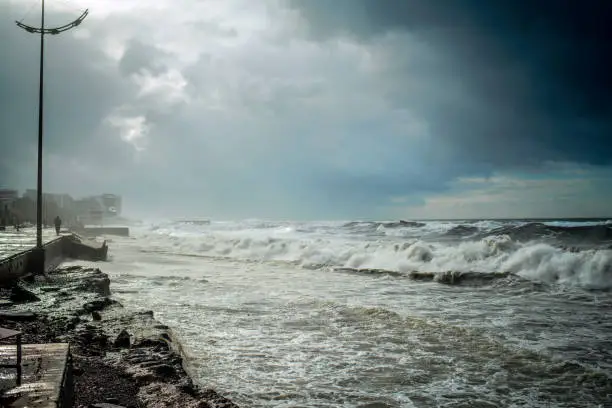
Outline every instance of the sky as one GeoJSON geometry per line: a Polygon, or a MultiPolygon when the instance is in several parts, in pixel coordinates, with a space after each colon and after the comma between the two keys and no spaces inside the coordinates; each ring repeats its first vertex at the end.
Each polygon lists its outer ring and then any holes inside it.
{"type": "MultiPolygon", "coordinates": [[[[126,216],[198,216],[219,219],[358,219],[572,217],[612,216],[612,42],[612,1],[537,0],[527,3],[508,0],[256,0],[46,0],[46,26],[59,26],[77,18],[85,8],[90,13],[80,27],[45,40],[45,87],[44,192],[67,192],[76,197],[100,193],[122,194],[126,216]]],[[[38,26],[41,4],[34,0],[0,0],[0,186],[23,190],[36,186],[36,163],[39,38],[16,27],[14,20],[38,26]]]]}

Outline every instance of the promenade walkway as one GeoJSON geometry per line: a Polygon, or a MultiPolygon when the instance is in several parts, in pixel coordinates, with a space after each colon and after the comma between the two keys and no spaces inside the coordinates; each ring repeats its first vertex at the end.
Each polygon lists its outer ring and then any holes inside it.
{"type": "MultiPolygon", "coordinates": [[[[4,231],[0,231],[0,259],[3,259],[20,252],[33,248],[36,244],[36,228],[34,227],[21,229],[20,231],[15,231],[13,227],[9,227],[4,231]]],[[[56,237],[55,230],[52,228],[43,229],[43,243],[47,243],[56,237]]]]}

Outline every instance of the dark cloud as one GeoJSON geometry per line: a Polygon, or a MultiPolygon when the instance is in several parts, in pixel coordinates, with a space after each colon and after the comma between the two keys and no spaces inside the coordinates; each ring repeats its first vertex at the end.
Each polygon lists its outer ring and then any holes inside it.
{"type": "Polygon", "coordinates": [[[339,35],[348,35],[365,42],[375,42],[389,33],[407,33],[438,50],[440,59],[428,67],[432,89],[422,89],[416,98],[413,88],[402,87],[402,77],[409,78],[415,63],[402,56],[411,52],[399,42],[385,64],[393,79],[389,86],[389,98],[400,106],[410,105],[432,125],[432,132],[441,144],[452,146],[457,158],[505,166],[528,165],[547,160],[563,160],[599,164],[612,163],[612,74],[612,24],[612,2],[593,0],[584,2],[543,0],[525,3],[507,0],[488,2],[473,0],[432,1],[428,0],[341,0],[332,2],[295,0],[291,3],[300,10],[309,23],[311,35],[320,40],[339,35]],[[446,82],[460,87],[460,97],[452,99],[437,86],[434,78],[444,78],[446,82]]]}
{"type": "MultiPolygon", "coordinates": [[[[53,157],[73,158],[92,167],[100,169],[121,165],[132,161],[131,154],[115,132],[101,132],[100,128],[103,118],[110,114],[114,108],[124,102],[131,93],[135,92],[135,87],[118,75],[113,62],[90,40],[79,39],[68,32],[58,36],[45,37],[44,128],[44,166],[48,170],[53,157]],[[109,160],[112,156],[113,166],[109,166],[109,160]]],[[[38,93],[39,37],[18,28],[10,18],[1,18],[0,31],[3,39],[0,43],[0,92],[1,98],[0,121],[0,162],[7,169],[0,174],[0,185],[34,186],[36,182],[35,175],[36,152],[38,129],[38,93]]],[[[69,21],[73,16],[50,14],[56,21],[69,21]]],[[[9,13],[5,5],[0,7],[0,14],[8,17],[9,13]]],[[[47,188],[58,181],[45,179],[47,188]]],[[[87,189],[84,185],[72,185],[75,190],[87,189]]],[[[59,180],[59,184],[66,185],[66,181],[59,180]]]]}
{"type": "MultiPolygon", "coordinates": [[[[219,20],[199,21],[192,12],[168,2],[169,25],[159,26],[154,23],[164,11],[114,12],[86,21],[77,37],[70,33],[48,38],[46,45],[45,188],[79,194],[106,191],[121,193],[132,208],[147,209],[157,213],[240,217],[331,218],[371,217],[382,207],[418,205],[424,197],[475,188],[471,183],[455,185],[458,178],[480,178],[516,170],[551,173],[544,163],[555,161],[603,164],[610,161],[609,52],[599,39],[607,34],[608,6],[604,3],[551,2],[526,5],[508,1],[346,0],[324,1],[291,2],[307,20],[310,41],[304,41],[301,24],[292,24],[296,13],[254,12],[229,8],[219,20]],[[146,127],[142,152],[124,140],[134,136],[143,117],[146,127]]],[[[38,38],[18,29],[9,18],[0,20],[0,182],[25,188],[35,185],[37,110],[38,38]]]]}
{"type": "Polygon", "coordinates": [[[162,73],[166,68],[163,63],[163,59],[169,57],[167,53],[152,45],[146,44],[141,41],[133,38],[127,45],[123,55],[119,63],[119,69],[121,73],[127,76],[131,74],[137,73],[144,69],[145,69],[154,74],[162,73]]]}

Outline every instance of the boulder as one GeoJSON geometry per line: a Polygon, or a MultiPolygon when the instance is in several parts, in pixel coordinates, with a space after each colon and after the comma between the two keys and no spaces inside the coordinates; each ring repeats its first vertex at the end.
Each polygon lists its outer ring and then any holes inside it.
{"type": "Polygon", "coordinates": [[[124,329],[119,333],[113,344],[115,348],[130,348],[131,342],[129,333],[124,329]]]}
{"type": "Polygon", "coordinates": [[[156,350],[168,350],[169,348],[168,344],[165,340],[159,339],[142,339],[134,344],[134,348],[152,348],[156,350]]]}
{"type": "Polygon", "coordinates": [[[41,301],[36,295],[29,291],[17,285],[16,285],[11,288],[10,300],[15,303],[19,303],[34,302],[41,301]]]}
{"type": "Polygon", "coordinates": [[[166,364],[160,364],[153,366],[149,367],[156,375],[163,379],[166,378],[172,378],[176,376],[177,374],[176,369],[170,365],[166,364]]]}
{"type": "Polygon", "coordinates": [[[0,320],[19,321],[31,321],[36,320],[37,316],[35,313],[26,311],[19,312],[0,311],[0,320]]]}
{"type": "Polygon", "coordinates": [[[90,313],[94,311],[99,311],[104,309],[107,307],[117,302],[107,297],[106,297],[100,300],[95,300],[87,303],[83,306],[83,310],[87,313],[90,313]]]}

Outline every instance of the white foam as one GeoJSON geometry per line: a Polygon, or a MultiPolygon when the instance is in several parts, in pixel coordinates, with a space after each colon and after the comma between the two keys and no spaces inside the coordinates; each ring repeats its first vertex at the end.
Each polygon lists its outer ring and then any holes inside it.
{"type": "MultiPolygon", "coordinates": [[[[139,238],[146,240],[154,249],[178,254],[204,256],[257,261],[283,261],[307,267],[325,266],[359,268],[377,268],[403,272],[413,271],[436,272],[454,271],[463,272],[510,272],[535,280],[594,289],[612,288],[612,250],[593,250],[578,252],[568,252],[545,243],[531,242],[514,242],[509,236],[494,236],[475,241],[438,242],[418,239],[414,231],[420,228],[422,236],[435,231],[448,231],[459,224],[451,222],[431,222],[422,227],[386,228],[381,225],[373,229],[380,235],[352,231],[342,227],[343,223],[298,223],[249,220],[241,223],[229,222],[214,222],[207,226],[199,225],[167,223],[132,232],[139,238]]],[[[499,223],[486,221],[469,225],[490,229],[499,227],[499,223]]]]}
{"type": "MultiPolygon", "coordinates": [[[[609,305],[611,293],[587,292],[561,286],[540,293],[525,285],[489,288],[448,286],[366,274],[330,273],[325,267],[307,271],[293,266],[321,264],[406,270],[465,270],[488,271],[508,269],[527,277],[587,286],[605,282],[608,251],[571,253],[540,243],[519,243],[506,236],[494,236],[479,241],[447,242],[391,236],[398,228],[387,228],[381,232],[367,224],[344,228],[345,223],[258,223],[252,220],[246,223],[224,222],[202,226],[165,224],[152,228],[134,229],[132,238],[119,237],[110,251],[114,259],[102,268],[111,275],[115,295],[127,306],[155,310],[156,317],[176,331],[190,357],[185,360],[201,383],[214,388],[246,407],[315,407],[396,406],[411,406],[414,396],[434,404],[478,404],[474,398],[490,400],[490,405],[543,407],[561,401],[588,404],[606,392],[591,371],[569,367],[562,372],[547,355],[609,369],[606,325],[600,322],[603,310],[609,305]],[[575,376],[584,376],[588,385],[575,384],[575,376]],[[246,259],[275,262],[242,262],[246,259]],[[559,388],[568,392],[557,398],[559,388]],[[516,380],[516,371],[526,375],[516,380]]],[[[448,230],[458,224],[447,222],[414,228],[448,230]]]]}

